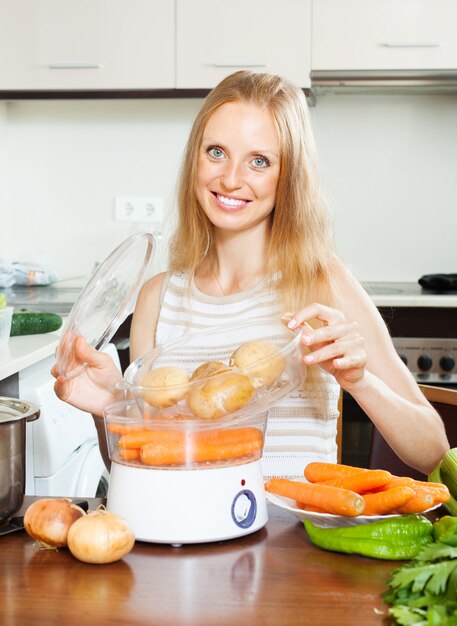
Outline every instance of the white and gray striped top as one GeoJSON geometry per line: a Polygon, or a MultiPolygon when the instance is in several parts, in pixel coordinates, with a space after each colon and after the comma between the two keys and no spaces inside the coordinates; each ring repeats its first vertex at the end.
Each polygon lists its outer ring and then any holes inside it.
{"type": "MultiPolygon", "coordinates": [[[[262,465],[265,478],[280,476],[293,478],[302,477],[305,465],[311,461],[336,462],[337,455],[336,442],[336,431],[338,412],[339,387],[333,377],[325,375],[324,384],[318,387],[306,381],[298,388],[269,411],[268,422],[262,465]]],[[[224,297],[210,296],[199,291],[194,282],[189,285],[188,275],[183,273],[167,274],[162,293],[162,301],[156,333],[156,346],[176,339],[182,334],[211,328],[227,326],[262,317],[279,317],[281,313],[274,294],[268,289],[265,280],[246,291],[224,297]]],[[[239,344],[250,339],[240,331],[239,344]]],[[[214,354],[213,348],[206,358],[211,361],[214,354]]]]}

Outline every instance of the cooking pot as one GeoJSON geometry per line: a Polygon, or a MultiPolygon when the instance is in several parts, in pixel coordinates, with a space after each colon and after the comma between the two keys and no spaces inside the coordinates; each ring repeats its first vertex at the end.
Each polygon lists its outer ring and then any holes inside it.
{"type": "Polygon", "coordinates": [[[20,508],[23,502],[25,488],[26,422],[37,420],[40,414],[39,408],[31,403],[24,402],[18,399],[0,396],[0,525],[6,523],[20,508]]]}

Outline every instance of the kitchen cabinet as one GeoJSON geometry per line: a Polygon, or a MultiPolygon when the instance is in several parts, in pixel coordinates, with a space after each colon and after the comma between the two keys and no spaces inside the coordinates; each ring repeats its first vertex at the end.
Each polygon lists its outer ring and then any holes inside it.
{"type": "Polygon", "coordinates": [[[441,70],[457,68],[457,39],[455,35],[455,25],[457,21],[457,3],[453,0],[361,0],[313,0],[312,47],[312,70],[441,70]]]}
{"type": "Polygon", "coordinates": [[[280,74],[288,78],[301,87],[309,87],[311,40],[311,0],[265,0],[260,4],[251,0],[192,0],[177,0],[177,89],[212,88],[226,75],[239,69],[249,69],[280,74]]]}
{"type": "Polygon", "coordinates": [[[162,89],[173,88],[175,83],[175,6],[174,1],[150,0],[0,0],[0,90],[35,90],[162,89]]]}

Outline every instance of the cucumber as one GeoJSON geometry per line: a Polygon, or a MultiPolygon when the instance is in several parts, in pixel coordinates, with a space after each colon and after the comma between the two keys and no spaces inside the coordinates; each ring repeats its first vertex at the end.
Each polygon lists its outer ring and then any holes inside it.
{"type": "Polygon", "coordinates": [[[61,316],[55,313],[43,312],[19,312],[12,315],[12,322],[10,336],[26,335],[33,334],[38,334],[50,332],[57,330],[62,326],[63,320],[61,316]]]}

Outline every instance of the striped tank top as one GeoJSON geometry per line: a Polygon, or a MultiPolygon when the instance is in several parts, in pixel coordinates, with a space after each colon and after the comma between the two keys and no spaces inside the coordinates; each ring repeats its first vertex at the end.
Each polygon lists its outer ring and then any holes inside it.
{"type": "MultiPolygon", "coordinates": [[[[262,461],[262,471],[266,479],[275,476],[294,478],[303,477],[303,469],[308,462],[314,461],[337,462],[336,434],[338,411],[339,386],[332,376],[324,374],[322,384],[317,385],[304,381],[301,386],[269,410],[265,442],[262,461]]],[[[210,328],[227,326],[262,317],[280,317],[281,312],[273,292],[268,289],[265,279],[249,290],[227,296],[212,296],[199,291],[192,279],[190,286],[188,276],[184,273],[166,274],[162,294],[162,299],[156,332],[156,345],[168,343],[185,333],[201,331],[210,328]]],[[[210,346],[206,356],[199,350],[199,357],[203,360],[212,360],[214,346],[210,346]]],[[[251,339],[240,331],[239,344],[251,339]]]]}

